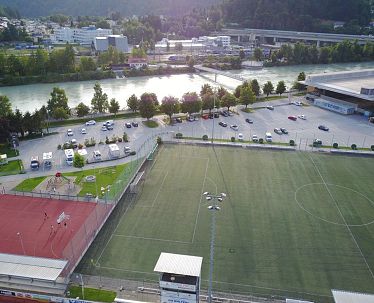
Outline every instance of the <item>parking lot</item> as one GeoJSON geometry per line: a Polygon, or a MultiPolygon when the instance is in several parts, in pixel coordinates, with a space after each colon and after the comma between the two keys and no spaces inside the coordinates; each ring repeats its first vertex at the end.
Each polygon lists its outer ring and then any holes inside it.
{"type": "MultiPolygon", "coordinates": [[[[300,149],[309,149],[314,139],[321,139],[324,145],[331,145],[335,142],[342,146],[349,146],[354,143],[359,147],[369,147],[374,144],[374,124],[369,123],[367,118],[359,115],[345,116],[312,106],[298,106],[289,104],[287,99],[277,101],[258,103],[254,106],[261,106],[274,105],[274,111],[266,108],[255,109],[253,113],[246,113],[237,108],[238,113],[228,117],[221,116],[213,119],[199,119],[192,122],[183,121],[172,126],[161,123],[158,128],[148,128],[143,125],[140,118],[125,120],[115,120],[113,130],[103,131],[101,122],[91,126],[78,125],[55,128],[51,130],[57,134],[34,140],[20,142],[20,156],[27,171],[33,174],[42,174],[44,170],[43,166],[36,172],[30,170],[30,159],[38,155],[40,162],[44,152],[53,152],[53,163],[51,171],[65,171],[74,169],[66,164],[64,151],[56,149],[58,145],[74,139],[79,143],[84,144],[85,139],[95,138],[96,146],[86,148],[87,152],[86,158],[92,160],[94,151],[99,150],[103,159],[110,159],[108,144],[97,144],[113,136],[122,137],[124,132],[128,133],[129,142],[118,143],[121,155],[124,156],[124,147],[128,146],[132,150],[138,150],[150,135],[165,131],[170,131],[176,133],[181,133],[185,136],[201,138],[204,134],[211,138],[213,132],[215,138],[222,139],[238,138],[238,134],[242,134],[245,141],[249,141],[254,134],[263,139],[266,132],[272,132],[273,141],[287,143],[293,139],[300,149]],[[274,128],[286,128],[289,134],[274,134],[274,128]],[[139,122],[139,127],[125,128],[125,122],[139,122]],[[288,119],[288,116],[293,116],[305,115],[306,120],[298,119],[294,121],[288,119]],[[322,131],[317,128],[322,124],[328,126],[330,131],[322,131]],[[73,136],[67,136],[67,129],[73,130],[73,136]],[[227,127],[219,126],[220,121],[227,123],[227,127]],[[239,130],[233,130],[230,125],[237,125],[239,130]],[[251,119],[253,124],[246,123],[245,118],[251,119]],[[86,128],[87,134],[81,134],[82,128],[86,128]]],[[[114,165],[120,162],[130,161],[131,157],[112,161],[88,164],[95,167],[114,165]]],[[[158,121],[162,123],[162,117],[157,117],[158,121]]]]}

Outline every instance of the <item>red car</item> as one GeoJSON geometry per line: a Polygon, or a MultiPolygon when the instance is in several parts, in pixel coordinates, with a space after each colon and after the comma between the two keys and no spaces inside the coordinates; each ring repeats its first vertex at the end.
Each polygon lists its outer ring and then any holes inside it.
{"type": "Polygon", "coordinates": [[[297,119],[297,117],[295,116],[288,116],[288,120],[289,119],[293,121],[296,121],[297,119]]]}
{"type": "Polygon", "coordinates": [[[204,114],[203,116],[202,114],[202,118],[206,120],[207,119],[209,119],[209,115],[208,114],[204,114]]]}

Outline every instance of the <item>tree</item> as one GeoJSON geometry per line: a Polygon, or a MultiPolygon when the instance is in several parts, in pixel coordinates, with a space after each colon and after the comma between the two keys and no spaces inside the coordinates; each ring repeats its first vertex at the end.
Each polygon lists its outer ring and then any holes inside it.
{"type": "Polygon", "coordinates": [[[70,109],[68,105],[68,99],[64,90],[65,89],[57,88],[59,87],[54,87],[51,93],[51,98],[48,100],[47,105],[48,114],[52,117],[58,119],[62,119],[66,117],[67,118],[70,114],[70,109]]]}
{"type": "Polygon", "coordinates": [[[183,44],[181,42],[177,42],[176,44],[175,42],[175,51],[180,52],[183,50],[183,44]]]}
{"type": "Polygon", "coordinates": [[[217,95],[219,100],[222,100],[223,96],[227,93],[229,92],[224,88],[225,87],[220,86],[217,91],[217,95]]]}
{"type": "Polygon", "coordinates": [[[227,107],[228,111],[230,110],[230,107],[238,105],[237,104],[237,99],[234,95],[230,93],[226,93],[223,97],[221,101],[221,105],[227,107]]]}
{"type": "Polygon", "coordinates": [[[108,102],[108,97],[106,93],[103,93],[101,86],[98,82],[94,86],[94,91],[95,91],[93,99],[92,98],[91,103],[93,111],[100,112],[98,113],[103,113],[107,110],[109,105],[108,102]]]}
{"type": "Polygon", "coordinates": [[[76,110],[78,117],[83,117],[89,114],[90,110],[89,106],[86,105],[82,102],[77,105],[76,110]]]}
{"type": "Polygon", "coordinates": [[[306,76],[304,72],[300,72],[298,76],[296,81],[294,83],[293,88],[294,88],[300,91],[304,89],[305,89],[305,85],[304,85],[298,82],[301,81],[305,81],[306,76]]]}
{"type": "Polygon", "coordinates": [[[200,111],[202,106],[202,103],[199,97],[196,92],[188,92],[183,95],[182,100],[181,109],[183,113],[188,113],[190,114],[195,113],[200,111]]]}
{"type": "Polygon", "coordinates": [[[8,97],[4,95],[0,96],[0,118],[2,118],[8,116],[12,113],[12,109],[10,101],[8,97]]]}
{"type": "Polygon", "coordinates": [[[212,86],[207,83],[203,84],[205,85],[202,85],[200,93],[200,97],[201,97],[206,94],[213,94],[213,90],[212,86]]]}
{"type": "Polygon", "coordinates": [[[147,93],[143,93],[141,96],[139,104],[139,111],[142,117],[147,119],[148,120],[154,116],[156,112],[157,108],[156,100],[154,100],[154,94],[147,93]]]}
{"type": "Polygon", "coordinates": [[[209,110],[210,113],[213,108],[214,110],[214,107],[219,108],[219,103],[220,103],[218,99],[214,94],[207,93],[202,96],[202,109],[205,110],[209,110]]]}
{"type": "Polygon", "coordinates": [[[272,81],[269,81],[265,83],[263,87],[263,88],[264,95],[265,93],[268,98],[269,94],[271,94],[274,89],[274,87],[272,83],[270,82],[272,81]]]}
{"type": "Polygon", "coordinates": [[[261,91],[260,86],[257,80],[258,79],[253,79],[250,83],[251,88],[255,95],[258,96],[260,95],[261,91]]]}
{"type": "Polygon", "coordinates": [[[96,68],[96,63],[94,61],[91,57],[81,57],[80,61],[80,65],[79,68],[80,72],[91,71],[95,71],[97,67],[96,68]]]}
{"type": "Polygon", "coordinates": [[[137,98],[135,94],[131,95],[127,101],[127,105],[129,109],[130,108],[133,112],[136,112],[139,108],[139,99],[137,98]]]}
{"type": "Polygon", "coordinates": [[[241,104],[245,105],[246,109],[247,108],[249,104],[253,104],[255,102],[256,98],[256,97],[254,93],[250,87],[246,87],[242,88],[239,100],[241,104]]]}
{"type": "Polygon", "coordinates": [[[187,65],[191,68],[193,68],[195,64],[195,61],[193,57],[190,57],[187,62],[187,65]]]}
{"type": "Polygon", "coordinates": [[[162,99],[162,103],[160,108],[161,112],[162,112],[169,116],[170,121],[170,125],[172,122],[172,115],[176,113],[179,113],[180,109],[180,104],[177,98],[171,96],[167,96],[162,99]]]}
{"type": "Polygon", "coordinates": [[[263,57],[263,53],[261,49],[260,48],[256,48],[254,51],[253,56],[255,60],[260,61],[261,61],[262,57],[263,57]]]}
{"type": "Polygon", "coordinates": [[[245,57],[245,53],[243,49],[240,49],[239,54],[240,59],[243,60],[245,57]]]}
{"type": "Polygon", "coordinates": [[[286,90],[286,86],[284,81],[279,81],[276,88],[276,93],[280,95],[282,95],[286,90]]]}
{"type": "Polygon", "coordinates": [[[116,98],[112,98],[110,101],[109,105],[108,109],[109,107],[109,112],[115,114],[115,116],[118,112],[120,108],[119,102],[114,99],[116,98]]]}
{"type": "Polygon", "coordinates": [[[85,164],[85,160],[83,156],[78,153],[75,153],[74,155],[73,162],[73,166],[77,168],[82,168],[85,164]]]}

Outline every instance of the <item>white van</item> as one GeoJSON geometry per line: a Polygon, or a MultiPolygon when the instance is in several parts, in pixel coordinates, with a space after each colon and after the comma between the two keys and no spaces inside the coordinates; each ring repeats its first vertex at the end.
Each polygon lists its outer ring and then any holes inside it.
{"type": "Polygon", "coordinates": [[[109,153],[110,157],[114,158],[118,158],[120,156],[120,152],[119,148],[117,144],[109,144],[109,153]]]}
{"type": "Polygon", "coordinates": [[[63,152],[65,152],[66,159],[66,163],[70,166],[73,165],[74,155],[74,150],[72,149],[67,149],[63,152]]]}
{"type": "Polygon", "coordinates": [[[266,132],[265,137],[266,142],[272,142],[272,134],[270,132],[266,132]]]}

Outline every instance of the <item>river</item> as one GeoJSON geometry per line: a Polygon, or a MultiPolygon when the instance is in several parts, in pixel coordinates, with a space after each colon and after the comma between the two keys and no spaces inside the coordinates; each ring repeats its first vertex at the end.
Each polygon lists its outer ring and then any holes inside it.
{"type": "MultiPolygon", "coordinates": [[[[221,85],[231,90],[241,83],[236,80],[222,76],[217,76],[217,84],[212,81],[213,75],[204,73],[200,75],[194,74],[187,74],[166,76],[142,77],[119,79],[107,79],[99,81],[104,91],[108,95],[109,99],[114,98],[120,103],[121,108],[126,107],[126,101],[130,95],[134,94],[138,96],[145,92],[151,92],[156,93],[160,101],[164,96],[171,95],[180,98],[185,92],[192,91],[199,92],[202,85],[207,82],[212,85],[221,85]]],[[[75,107],[78,103],[83,102],[89,106],[94,93],[93,88],[96,81],[84,81],[82,82],[71,82],[47,84],[37,84],[18,86],[4,87],[0,87],[0,95],[4,95],[8,96],[14,109],[17,108],[24,112],[27,111],[33,111],[38,108],[47,103],[52,89],[56,86],[64,89],[68,97],[70,107],[75,107]]],[[[229,71],[234,74],[239,74],[244,77],[250,79],[256,78],[261,86],[267,81],[272,81],[275,86],[279,80],[284,80],[288,88],[295,80],[298,74],[303,71],[307,74],[360,69],[374,68],[374,62],[367,62],[365,63],[331,64],[329,65],[305,65],[265,68],[261,70],[251,70],[229,71]]]]}

